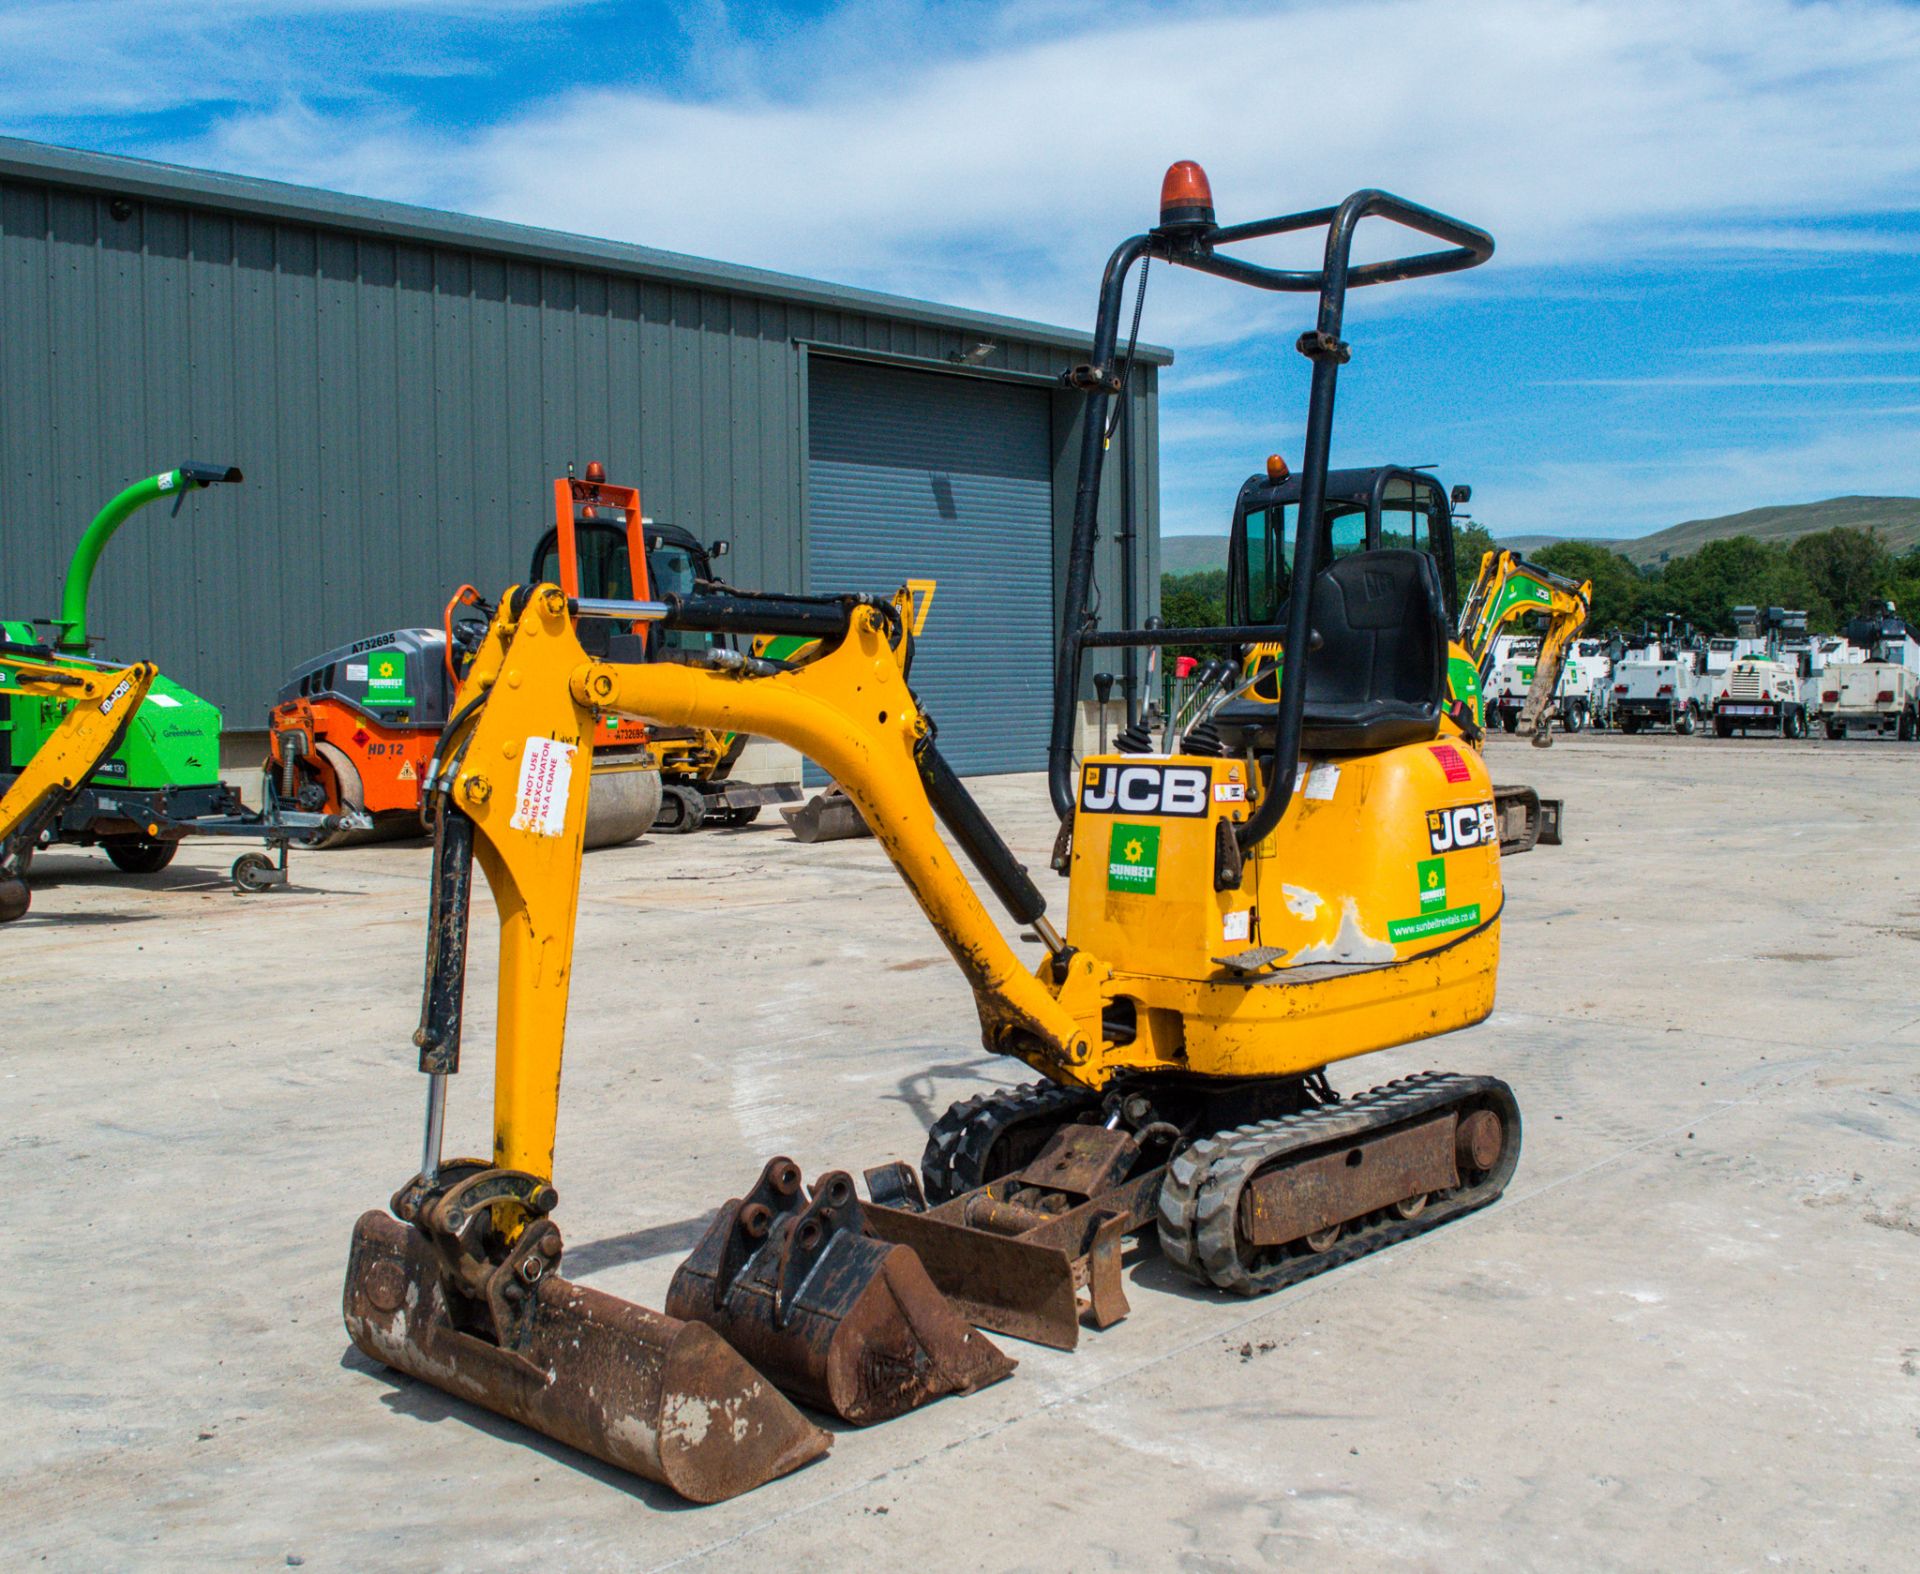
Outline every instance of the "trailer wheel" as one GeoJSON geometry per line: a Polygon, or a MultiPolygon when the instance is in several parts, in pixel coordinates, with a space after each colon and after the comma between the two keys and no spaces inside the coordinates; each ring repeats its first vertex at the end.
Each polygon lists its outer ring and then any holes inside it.
{"type": "Polygon", "coordinates": [[[1916,720],[1913,710],[1902,711],[1899,722],[1897,736],[1898,741],[1909,742],[1914,740],[1916,735],[1916,720]]]}
{"type": "Polygon", "coordinates": [[[1632,735],[1637,733],[1639,729],[1639,722],[1637,718],[1629,716],[1622,716],[1618,723],[1618,730],[1624,734],[1632,735]]]}
{"type": "Polygon", "coordinates": [[[1587,707],[1582,703],[1576,702],[1567,707],[1562,724],[1565,731],[1570,734],[1580,733],[1586,727],[1588,719],[1587,707]]]}
{"type": "Polygon", "coordinates": [[[1716,717],[1714,727],[1716,737],[1724,739],[1732,737],[1734,730],[1732,722],[1726,719],[1716,717]]]}
{"type": "Polygon", "coordinates": [[[1677,735],[1690,736],[1695,732],[1697,724],[1697,707],[1693,702],[1689,702],[1685,709],[1676,716],[1674,722],[1674,731],[1677,735]]]}
{"type": "Polygon", "coordinates": [[[1783,736],[1795,740],[1803,739],[1807,736],[1808,728],[1804,710],[1794,706],[1787,711],[1782,726],[1783,736]]]}
{"type": "Polygon", "coordinates": [[[172,862],[178,850],[179,841],[153,838],[142,835],[125,835],[103,838],[100,843],[115,866],[125,872],[138,875],[157,874],[172,862]]]}
{"type": "Polygon", "coordinates": [[[1827,739],[1835,741],[1842,740],[1846,737],[1846,729],[1844,723],[1832,720],[1828,720],[1825,725],[1827,739]]]}
{"type": "Polygon", "coordinates": [[[258,893],[266,891],[283,882],[272,858],[264,853],[255,851],[242,854],[231,867],[230,879],[237,890],[244,893],[258,893]]]}

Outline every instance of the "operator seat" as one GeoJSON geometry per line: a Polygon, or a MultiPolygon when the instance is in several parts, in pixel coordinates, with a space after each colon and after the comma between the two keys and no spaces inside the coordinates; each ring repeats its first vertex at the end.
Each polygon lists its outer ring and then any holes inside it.
{"type": "MultiPolygon", "coordinates": [[[[1368,753],[1430,739],[1438,735],[1445,700],[1447,627],[1444,600],[1433,556],[1417,550],[1379,549],[1339,558],[1313,578],[1310,624],[1315,638],[1307,670],[1301,749],[1313,753],[1368,753]]],[[[1223,741],[1236,750],[1269,744],[1278,701],[1247,695],[1225,702],[1211,718],[1223,741]]]]}

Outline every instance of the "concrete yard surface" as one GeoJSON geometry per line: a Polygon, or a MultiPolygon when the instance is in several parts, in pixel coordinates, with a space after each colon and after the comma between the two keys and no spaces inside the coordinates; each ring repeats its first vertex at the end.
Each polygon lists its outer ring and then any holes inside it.
{"type": "MultiPolygon", "coordinates": [[[[1065,1354],[1004,1340],[1021,1365],[1010,1381],[864,1432],[839,1428],[828,1459],[730,1503],[699,1509],[363,1359],[342,1333],[339,1302],[349,1229],[417,1164],[424,1082],[413,1069],[428,852],[414,844],[295,856],[296,890],[245,898],[223,881],[235,849],[193,845],[159,878],[121,876],[98,853],[52,852],[36,860],[34,911],[0,935],[10,988],[0,1030],[0,1120],[11,1214],[0,1294],[7,1418],[0,1436],[0,1541],[8,1567],[333,1569],[757,1567],[949,1569],[1703,1567],[1913,1568],[1920,1559],[1920,931],[1920,752],[1909,746],[1579,735],[1542,751],[1494,739],[1493,775],[1565,797],[1568,844],[1511,859],[1498,1009],[1480,1028],[1332,1069],[1347,1092],[1428,1066],[1501,1075],[1519,1094],[1526,1146],[1507,1197],[1483,1213],[1264,1301],[1225,1300],[1178,1280],[1147,1238],[1128,1255],[1129,1319],[1065,1354]]],[[[1028,1074],[981,1052],[969,993],[875,842],[798,846],[777,822],[588,855],[555,1178],[570,1277],[655,1306],[709,1213],[784,1151],[809,1173],[918,1156],[926,1123],[951,1101],[1028,1074]]],[[[449,1152],[488,1147],[495,926],[476,911],[466,1060],[450,1101],[449,1152]]],[[[974,784],[1023,859],[1042,872],[1054,827],[1038,775],[974,784]]]]}

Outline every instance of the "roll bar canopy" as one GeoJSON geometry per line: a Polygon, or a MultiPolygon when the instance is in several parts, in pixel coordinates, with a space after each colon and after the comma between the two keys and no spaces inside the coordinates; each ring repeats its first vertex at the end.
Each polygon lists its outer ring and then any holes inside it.
{"type": "MultiPolygon", "coordinates": [[[[1292,797],[1305,692],[1310,596],[1290,596],[1285,626],[1099,631],[1090,600],[1109,406],[1125,385],[1114,363],[1125,284],[1135,264],[1153,258],[1263,290],[1318,294],[1316,325],[1295,346],[1313,365],[1301,468],[1299,518],[1316,522],[1323,515],[1337,372],[1351,352],[1341,336],[1347,290],[1467,269],[1489,259],[1495,243],[1483,230],[1384,191],[1362,189],[1333,206],[1224,227],[1213,222],[1211,195],[1196,165],[1177,164],[1167,173],[1160,226],[1122,242],[1109,257],[1101,285],[1091,361],[1065,374],[1068,385],[1087,394],[1049,748],[1049,792],[1062,820],[1074,812],[1073,752],[1075,711],[1083,649],[1178,643],[1223,646],[1277,640],[1300,657],[1285,661],[1273,740],[1262,771],[1266,790],[1237,835],[1244,851],[1271,833],[1292,797]],[[1252,240],[1321,228],[1327,230],[1322,267],[1314,271],[1282,270],[1221,254],[1221,249],[1252,240]],[[1354,232],[1370,216],[1442,242],[1444,247],[1358,265],[1349,262],[1354,232]]],[[[1295,546],[1294,583],[1308,585],[1317,569],[1317,530],[1302,529],[1295,546]]]]}

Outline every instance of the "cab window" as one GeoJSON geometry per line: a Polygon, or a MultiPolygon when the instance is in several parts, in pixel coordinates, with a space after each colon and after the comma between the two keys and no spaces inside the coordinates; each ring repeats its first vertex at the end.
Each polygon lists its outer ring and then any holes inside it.
{"type": "Polygon", "coordinates": [[[1367,550],[1367,517],[1364,507],[1349,508],[1330,504],[1327,510],[1327,533],[1325,538],[1330,562],[1367,550]]]}
{"type": "MultiPolygon", "coordinates": [[[[647,557],[652,593],[656,597],[674,596],[687,597],[694,593],[699,567],[690,551],[683,545],[663,540],[657,540],[649,545],[647,557]]],[[[711,633],[674,628],[660,630],[661,648],[667,651],[703,652],[725,643],[722,637],[711,633]]]]}
{"type": "Polygon", "coordinates": [[[1245,521],[1246,563],[1246,621],[1252,624],[1276,623],[1290,584],[1297,504],[1287,503],[1248,512],[1245,521]]]}
{"type": "Polygon", "coordinates": [[[1432,495],[1426,488],[1417,488],[1413,482],[1400,476],[1387,480],[1381,502],[1380,547],[1429,551],[1434,548],[1431,513],[1432,495]]]}
{"type": "MultiPolygon", "coordinates": [[[[632,599],[632,579],[629,553],[624,533],[610,528],[583,527],[576,532],[576,545],[581,581],[576,593],[583,598],[632,599]]],[[[550,538],[543,545],[535,570],[534,581],[559,584],[560,580],[560,557],[557,539],[550,538]]]]}

